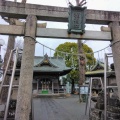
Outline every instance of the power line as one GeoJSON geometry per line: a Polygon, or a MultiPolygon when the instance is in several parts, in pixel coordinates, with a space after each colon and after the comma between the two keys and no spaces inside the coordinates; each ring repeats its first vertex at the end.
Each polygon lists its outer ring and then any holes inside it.
{"type": "Polygon", "coordinates": [[[109,47],[111,46],[109,44],[108,46],[104,48],[94,52],[92,53],[96,53],[104,50],[108,48],[109,47]]]}
{"type": "MultiPolygon", "coordinates": [[[[62,53],[67,55],[71,54],[72,55],[76,55],[79,56],[84,54],[79,54],[69,53],[57,50],[56,50],[45,45],[37,41],[35,42],[45,47],[54,51],[62,53]]],[[[92,54],[97,53],[106,49],[109,47],[110,47],[110,45],[106,47],[94,52],[88,53],[83,53],[87,55],[88,54],[92,54]]]]}
{"type": "Polygon", "coordinates": [[[85,44],[87,41],[85,40],[81,43],[85,44]]]}

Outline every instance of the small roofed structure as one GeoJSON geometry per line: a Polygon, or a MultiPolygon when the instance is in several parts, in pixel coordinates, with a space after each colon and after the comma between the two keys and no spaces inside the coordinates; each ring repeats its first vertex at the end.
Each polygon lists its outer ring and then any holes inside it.
{"type": "Polygon", "coordinates": [[[104,75],[104,63],[100,61],[97,61],[95,65],[94,67],[93,65],[93,68],[91,70],[86,72],[85,75],[87,77],[103,77],[104,75]]]}
{"type": "MultiPolygon", "coordinates": [[[[101,119],[99,120],[103,119],[104,115],[103,117],[104,109],[104,90],[101,89],[101,85],[99,88],[100,83],[96,77],[100,77],[102,79],[103,85],[104,83],[104,63],[103,63],[99,61],[98,61],[91,71],[87,72],[86,73],[86,77],[90,78],[92,77],[94,78],[92,90],[92,96],[91,100],[93,100],[95,105],[91,109],[90,114],[90,118],[91,120],[96,119],[94,120],[99,119],[101,119]]],[[[110,67],[108,65],[108,71],[106,71],[107,78],[106,79],[107,87],[106,91],[107,93],[107,97],[106,95],[107,102],[106,100],[107,104],[106,105],[107,109],[106,114],[107,112],[106,119],[109,120],[107,119],[116,120],[120,120],[120,115],[118,111],[119,109],[120,111],[120,101],[118,97],[118,91],[117,87],[115,71],[114,66],[114,64],[111,64],[110,67]]]]}
{"type": "Polygon", "coordinates": [[[92,71],[88,71],[85,73],[86,79],[90,80],[91,76],[92,77],[94,78],[92,82],[92,94],[93,96],[97,96],[99,91],[101,91],[102,87],[101,89],[101,84],[100,80],[99,80],[94,77],[100,77],[103,83],[104,75],[104,63],[99,61],[96,62],[96,63],[91,70],[92,71]]]}
{"type": "MultiPolygon", "coordinates": [[[[95,78],[96,77],[100,77],[102,81],[103,85],[104,83],[104,63],[100,61],[97,61],[95,66],[90,70],[92,71],[87,71],[85,75],[86,77],[86,79],[90,79],[91,77],[95,78]]],[[[107,72],[107,86],[116,86],[117,85],[116,82],[116,78],[114,69],[114,65],[112,64],[111,63],[110,68],[108,65],[109,70],[107,72]]],[[[93,82],[93,89],[92,87],[93,93],[96,92],[94,93],[98,92],[97,93],[101,90],[101,85],[100,81],[97,80],[99,79],[94,79],[93,82]]]]}
{"type": "MultiPolygon", "coordinates": [[[[96,65],[90,70],[92,71],[87,71],[85,74],[85,76],[89,78],[92,77],[101,77],[101,78],[104,84],[104,63],[100,61],[97,61],[96,65]]],[[[114,68],[114,64],[111,64],[110,67],[108,65],[109,70],[107,72],[107,76],[108,80],[107,83],[108,85],[115,84],[116,84],[116,78],[114,68]]]]}

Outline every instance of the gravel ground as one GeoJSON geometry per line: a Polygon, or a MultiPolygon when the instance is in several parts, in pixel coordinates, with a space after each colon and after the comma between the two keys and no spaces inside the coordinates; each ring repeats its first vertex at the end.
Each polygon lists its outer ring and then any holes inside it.
{"type": "Polygon", "coordinates": [[[78,102],[79,98],[78,100],[78,95],[73,95],[75,96],[72,96],[68,98],[55,98],[57,99],[49,98],[37,98],[33,99],[33,103],[34,109],[33,108],[34,116],[34,120],[88,120],[88,116],[86,115],[85,117],[85,105],[87,104],[83,103],[80,103],[78,102]]]}

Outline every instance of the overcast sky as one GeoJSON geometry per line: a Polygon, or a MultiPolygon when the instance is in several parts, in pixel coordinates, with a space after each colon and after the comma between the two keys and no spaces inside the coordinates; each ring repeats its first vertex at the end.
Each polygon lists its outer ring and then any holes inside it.
{"type": "MultiPolygon", "coordinates": [[[[120,0],[85,0],[87,1],[87,5],[86,5],[88,9],[96,9],[101,10],[116,11],[120,11],[120,0]]],[[[37,4],[46,5],[55,6],[68,7],[67,2],[68,0],[27,0],[27,3],[37,4]]],[[[67,41],[74,42],[76,42],[76,40],[69,40],[59,39],[37,38],[38,41],[46,45],[47,46],[52,48],[55,49],[58,45],[67,41]]],[[[96,51],[105,47],[109,45],[110,44],[109,42],[93,41],[87,41],[86,44],[94,50],[92,51],[96,51]]],[[[51,22],[47,22],[47,28],[60,28],[67,29],[67,27],[68,23],[63,23],[51,22]]],[[[37,44],[36,46],[35,55],[42,55],[43,51],[42,46],[37,44]]],[[[92,25],[86,25],[86,30],[99,30],[100,26],[92,25]]],[[[98,55],[99,56],[101,57],[99,58],[103,58],[104,51],[101,52],[100,51],[99,55],[97,54],[95,55],[97,59],[98,55]]],[[[0,35],[0,39],[5,39],[3,40],[7,41],[7,37],[0,35]]],[[[48,55],[50,55],[50,50],[46,49],[45,48],[45,53],[47,52],[48,55]]],[[[75,0],[69,0],[70,2],[75,5],[75,0]]],[[[0,24],[5,24],[5,22],[4,21],[0,19],[0,24]]],[[[38,22],[42,23],[45,21],[40,21],[38,22]]],[[[19,2],[22,0],[16,0],[19,2]]],[[[104,50],[107,52],[109,52],[108,50],[104,50]]],[[[13,0],[8,0],[11,1],[15,1],[13,0]]],[[[19,37],[18,39],[20,39],[19,37]]],[[[53,52],[52,53],[53,55],[53,52]]]]}

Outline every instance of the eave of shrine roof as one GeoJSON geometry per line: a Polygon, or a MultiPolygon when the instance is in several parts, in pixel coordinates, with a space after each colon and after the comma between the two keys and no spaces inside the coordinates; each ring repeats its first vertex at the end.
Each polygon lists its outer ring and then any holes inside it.
{"type": "MultiPolygon", "coordinates": [[[[85,73],[85,76],[88,77],[93,77],[98,75],[98,77],[102,76],[100,77],[104,76],[104,70],[98,70],[96,71],[89,71],[85,73]]],[[[115,71],[108,71],[107,73],[107,77],[111,76],[109,75],[114,75],[115,77],[115,71]]]]}
{"type": "Polygon", "coordinates": [[[90,70],[92,71],[99,70],[99,66],[101,71],[102,68],[104,71],[104,63],[100,61],[97,61],[96,65],[90,70]]]}
{"type": "Polygon", "coordinates": [[[55,68],[47,66],[45,67],[34,67],[33,70],[37,72],[37,71],[40,72],[59,72],[70,71],[71,69],[72,68],[68,68],[66,67],[65,69],[59,68],[55,68]]]}

